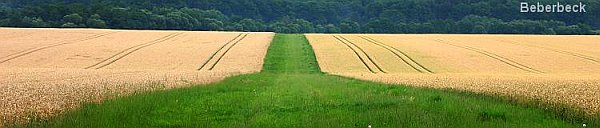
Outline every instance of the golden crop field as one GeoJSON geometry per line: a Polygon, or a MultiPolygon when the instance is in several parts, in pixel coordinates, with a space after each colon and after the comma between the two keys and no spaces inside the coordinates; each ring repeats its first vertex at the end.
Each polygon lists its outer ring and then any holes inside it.
{"type": "Polygon", "coordinates": [[[582,35],[572,36],[528,35],[472,35],[450,34],[306,34],[307,38],[314,49],[317,60],[321,69],[327,73],[366,80],[425,87],[463,90],[481,93],[496,94],[511,97],[527,97],[533,99],[540,99],[552,104],[568,104],[582,109],[590,114],[600,113],[600,50],[600,36],[586,36],[582,35]]]}
{"type": "Polygon", "coordinates": [[[0,28],[0,97],[0,118],[4,121],[11,119],[24,119],[34,115],[44,117],[56,114],[70,108],[75,108],[82,102],[99,102],[107,98],[142,91],[173,88],[198,84],[215,82],[229,76],[237,74],[259,72],[262,68],[263,60],[274,33],[205,32],[199,31],[159,31],[125,30],[79,29],[30,29],[0,28]]]}

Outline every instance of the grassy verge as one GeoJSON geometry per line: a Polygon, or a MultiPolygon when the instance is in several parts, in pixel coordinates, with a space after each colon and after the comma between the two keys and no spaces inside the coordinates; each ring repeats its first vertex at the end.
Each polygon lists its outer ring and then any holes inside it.
{"type": "Polygon", "coordinates": [[[581,125],[562,120],[547,111],[534,107],[525,107],[511,104],[493,97],[479,96],[471,94],[375,83],[324,74],[320,72],[312,50],[303,35],[288,35],[278,34],[270,47],[262,73],[243,75],[229,78],[221,82],[209,85],[138,94],[107,101],[101,104],[88,104],[79,109],[46,121],[32,122],[31,127],[220,127],[366,127],[370,124],[374,127],[534,127],[548,128],[557,127],[581,127],[581,125]]]}

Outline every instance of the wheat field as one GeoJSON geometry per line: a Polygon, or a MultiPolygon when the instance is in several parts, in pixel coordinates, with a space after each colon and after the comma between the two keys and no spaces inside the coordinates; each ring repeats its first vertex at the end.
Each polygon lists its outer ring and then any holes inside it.
{"type": "Polygon", "coordinates": [[[0,114],[1,121],[10,121],[27,120],[32,117],[46,117],[57,114],[66,110],[78,107],[81,102],[100,102],[108,98],[144,91],[167,89],[216,82],[226,77],[239,74],[252,73],[261,71],[263,60],[274,33],[207,32],[203,31],[156,31],[134,30],[82,29],[32,29],[0,28],[0,80],[0,114]]]}
{"type": "Polygon", "coordinates": [[[567,104],[581,109],[590,115],[600,113],[600,54],[600,37],[579,35],[575,36],[547,35],[473,35],[451,34],[306,34],[307,38],[314,49],[317,60],[321,69],[327,73],[360,79],[395,84],[403,84],[422,87],[460,90],[519,98],[539,99],[550,104],[567,104]]]}

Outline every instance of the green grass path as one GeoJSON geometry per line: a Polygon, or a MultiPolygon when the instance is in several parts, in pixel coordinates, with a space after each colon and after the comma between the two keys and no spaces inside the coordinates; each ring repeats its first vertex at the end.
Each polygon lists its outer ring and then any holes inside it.
{"type": "Polygon", "coordinates": [[[374,128],[385,127],[529,127],[551,128],[556,127],[580,127],[580,124],[571,124],[556,117],[541,109],[520,107],[489,97],[471,94],[375,83],[329,75],[321,73],[310,46],[303,35],[276,34],[267,55],[262,73],[244,75],[228,78],[221,82],[208,85],[138,94],[107,101],[101,104],[88,104],[79,109],[46,121],[35,122],[30,125],[37,127],[147,127],[309,127],[367,127],[370,123],[374,128]]]}

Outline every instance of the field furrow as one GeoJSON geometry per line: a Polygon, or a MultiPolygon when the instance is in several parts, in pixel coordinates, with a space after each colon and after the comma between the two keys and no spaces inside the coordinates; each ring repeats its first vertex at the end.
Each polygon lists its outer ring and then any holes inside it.
{"type": "Polygon", "coordinates": [[[387,73],[380,65],[380,64],[373,59],[372,55],[371,55],[367,52],[362,47],[351,41],[347,39],[341,35],[337,36],[342,40],[346,42],[347,43],[351,44],[351,46],[352,46],[359,50],[367,59],[370,64],[374,65],[377,70],[376,72],[387,73]]]}
{"type": "Polygon", "coordinates": [[[230,46],[216,59],[215,63],[211,66],[210,66],[209,70],[214,70],[212,69],[216,68],[214,67],[220,63],[224,56],[225,57],[229,51],[243,40],[247,37],[248,34],[244,34],[242,37],[230,46]]]}
{"type": "Polygon", "coordinates": [[[361,55],[358,51],[357,53],[357,49],[356,49],[352,46],[348,44],[345,40],[340,39],[339,37],[334,35],[333,37],[338,40],[338,41],[346,46],[355,53],[355,54],[360,60],[365,67],[372,73],[377,73],[375,69],[370,66],[373,63],[370,63],[365,59],[366,57],[363,58],[363,55],[365,56],[367,55],[362,54],[361,55]]]}
{"type": "Polygon", "coordinates": [[[0,49],[0,60],[3,60],[7,57],[13,56],[34,49],[42,47],[47,46],[58,44],[66,42],[70,42],[82,39],[99,34],[109,32],[102,30],[93,31],[78,33],[74,33],[71,31],[76,31],[78,30],[62,29],[17,29],[1,28],[0,32],[5,33],[9,33],[9,35],[11,31],[17,31],[14,33],[21,34],[32,34],[28,36],[16,38],[9,38],[5,39],[1,42],[0,49]]]}
{"type": "MultiPolygon", "coordinates": [[[[392,35],[367,35],[367,36],[378,39],[381,43],[402,51],[411,56],[412,59],[422,65],[427,65],[428,70],[436,71],[436,73],[472,73],[491,72],[514,73],[525,73],[528,71],[524,71],[501,62],[497,60],[473,51],[441,43],[429,39],[431,35],[398,35],[400,36],[392,35]],[[466,62],[478,62],[476,63],[464,63],[466,62]]],[[[397,72],[400,73],[411,73],[409,72],[397,72]]]]}
{"type": "Polygon", "coordinates": [[[229,51],[234,47],[248,36],[248,35],[246,32],[245,34],[241,34],[229,42],[225,44],[221,47],[204,63],[203,64],[198,70],[213,70],[218,63],[222,60],[224,56],[226,56],[229,51]]]}
{"type": "Polygon", "coordinates": [[[421,64],[417,62],[412,58],[405,53],[395,48],[388,45],[382,43],[372,38],[365,36],[358,36],[365,40],[386,49],[387,50],[395,55],[405,63],[415,70],[422,73],[435,73],[433,72],[421,64]]]}
{"type": "MultiPolygon", "coordinates": [[[[530,47],[528,43],[522,43],[528,45],[520,45],[512,43],[503,42],[494,37],[497,36],[486,36],[478,39],[474,36],[466,35],[461,35],[457,36],[449,36],[443,37],[457,45],[467,46],[486,51],[504,57],[519,63],[542,71],[546,73],[583,73],[600,72],[600,64],[578,57],[572,55],[559,52],[549,49],[537,47],[530,47]]],[[[574,39],[570,42],[563,42],[566,44],[576,44],[581,41],[574,39]]],[[[543,45],[543,43],[530,43],[533,45],[543,45]]],[[[589,43],[590,47],[596,47],[593,43],[589,43]]],[[[568,35],[564,38],[570,38],[568,35]]],[[[561,48],[553,48],[557,50],[561,48]]],[[[586,42],[584,40],[580,42],[586,42]]]]}
{"type": "Polygon", "coordinates": [[[212,61],[214,57],[215,59],[215,56],[224,49],[230,44],[234,42],[236,42],[236,40],[239,40],[244,34],[241,33],[237,35],[237,36],[230,40],[226,43],[220,46],[218,50],[217,50],[203,63],[202,64],[197,70],[200,70],[205,69],[205,68],[210,61],[211,63],[211,59],[212,61]]]}
{"type": "Polygon", "coordinates": [[[64,45],[69,44],[81,42],[93,39],[99,38],[106,35],[114,33],[115,32],[106,32],[108,33],[99,34],[86,37],[82,39],[72,40],[74,41],[68,41],[62,42],[55,44],[44,46],[33,48],[28,49],[23,51],[11,54],[2,58],[2,60],[0,60],[0,64],[29,54],[42,50],[55,47],[64,45]]]}
{"type": "Polygon", "coordinates": [[[600,49],[600,36],[571,35],[557,36],[535,35],[526,36],[522,35],[500,35],[498,36],[493,36],[499,39],[507,40],[517,42],[523,44],[539,46],[554,49],[558,49],[564,51],[569,51],[571,52],[589,56],[596,58],[600,58],[600,51],[596,49],[600,49]]]}
{"type": "Polygon", "coordinates": [[[521,69],[521,70],[533,73],[544,73],[544,72],[534,69],[530,67],[514,61],[505,57],[483,50],[475,48],[469,46],[465,46],[449,43],[443,40],[439,39],[433,39],[438,42],[449,45],[461,48],[475,52],[482,54],[489,57],[497,60],[504,63],[516,68],[521,69]]]}
{"type": "Polygon", "coordinates": [[[131,47],[128,48],[114,55],[95,64],[87,67],[83,69],[99,69],[107,66],[127,56],[132,53],[137,51],[143,48],[159,43],[169,40],[178,36],[182,34],[183,33],[173,33],[168,35],[152,41],[142,44],[131,47]]]}
{"type": "Polygon", "coordinates": [[[366,63],[362,62],[359,58],[358,52],[354,51],[343,43],[338,40],[331,35],[319,34],[306,34],[307,39],[311,45],[315,52],[315,56],[319,63],[319,68],[324,72],[332,73],[340,71],[351,72],[370,72],[367,67],[366,63]]]}
{"type": "Polygon", "coordinates": [[[274,34],[262,33],[246,33],[247,35],[242,39],[234,46],[229,49],[226,54],[220,57],[221,58],[216,65],[212,68],[211,72],[218,72],[241,73],[247,73],[260,72],[263,68],[263,61],[268,51],[262,49],[268,49],[270,43],[273,38],[274,34]],[[256,50],[260,48],[262,50],[256,50]]]}
{"type": "Polygon", "coordinates": [[[547,50],[563,54],[568,55],[590,61],[597,63],[600,62],[597,58],[590,56],[574,52],[549,47],[545,46],[541,46],[528,43],[522,43],[516,42],[512,40],[498,39],[499,41],[513,44],[517,45],[521,45],[529,47],[538,48],[547,50]]]}

